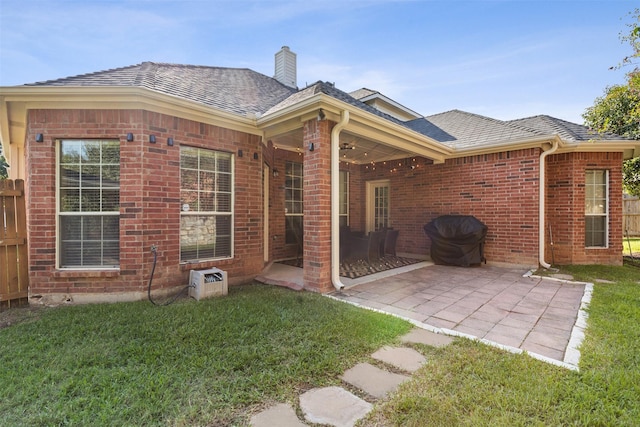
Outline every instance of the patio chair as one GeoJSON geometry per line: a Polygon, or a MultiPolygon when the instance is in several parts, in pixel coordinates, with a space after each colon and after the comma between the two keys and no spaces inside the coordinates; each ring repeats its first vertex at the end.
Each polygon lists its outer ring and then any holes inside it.
{"type": "Polygon", "coordinates": [[[384,247],[383,256],[389,255],[396,256],[396,245],[399,233],[399,230],[388,229],[385,234],[384,247]]]}
{"type": "Polygon", "coordinates": [[[352,233],[350,228],[347,224],[346,226],[340,226],[339,239],[339,251],[340,255],[339,257],[341,262],[348,258],[351,252],[351,245],[352,233]]]}
{"type": "Polygon", "coordinates": [[[351,242],[351,254],[350,258],[366,260],[368,262],[372,262],[380,258],[380,246],[383,240],[384,232],[382,231],[371,231],[368,236],[362,238],[352,237],[351,242]]]}
{"type": "Polygon", "coordinates": [[[303,248],[304,250],[302,231],[298,225],[293,221],[293,217],[286,217],[290,227],[290,229],[294,238],[296,246],[296,260],[301,260],[303,256],[303,248]]]}

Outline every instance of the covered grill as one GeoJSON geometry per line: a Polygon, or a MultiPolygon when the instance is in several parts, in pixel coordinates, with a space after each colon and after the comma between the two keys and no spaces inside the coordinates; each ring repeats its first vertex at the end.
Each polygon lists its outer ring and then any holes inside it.
{"type": "Polygon", "coordinates": [[[487,229],[486,225],[473,216],[457,215],[445,215],[436,218],[424,226],[424,231],[431,240],[431,258],[435,264],[446,265],[469,266],[475,264],[486,263],[483,252],[487,229]]]}

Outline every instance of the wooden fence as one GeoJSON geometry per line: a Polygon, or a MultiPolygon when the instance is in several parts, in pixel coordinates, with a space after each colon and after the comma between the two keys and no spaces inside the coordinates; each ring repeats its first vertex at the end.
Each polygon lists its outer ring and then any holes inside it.
{"type": "Polygon", "coordinates": [[[27,231],[24,186],[24,180],[0,180],[0,308],[4,308],[22,304],[27,301],[28,293],[27,231]]]}
{"type": "Polygon", "coordinates": [[[623,205],[623,224],[625,236],[628,234],[630,236],[640,236],[640,199],[636,197],[632,198],[624,198],[623,205]]]}

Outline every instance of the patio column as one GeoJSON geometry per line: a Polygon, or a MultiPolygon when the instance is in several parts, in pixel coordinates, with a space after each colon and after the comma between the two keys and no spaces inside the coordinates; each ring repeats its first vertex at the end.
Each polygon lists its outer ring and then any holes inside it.
{"type": "Polygon", "coordinates": [[[303,279],[305,289],[311,291],[325,293],[334,289],[331,283],[331,139],[331,130],[336,123],[326,120],[314,119],[305,122],[303,133],[304,165],[304,185],[303,189],[304,205],[303,279]],[[313,152],[309,149],[313,143],[313,152]]]}

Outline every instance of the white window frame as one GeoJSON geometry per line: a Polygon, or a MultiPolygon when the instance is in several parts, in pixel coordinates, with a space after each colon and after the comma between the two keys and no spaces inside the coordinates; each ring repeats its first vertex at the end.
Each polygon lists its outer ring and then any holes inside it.
{"type": "Polygon", "coordinates": [[[609,174],[609,170],[594,169],[594,170],[585,170],[585,247],[589,249],[601,249],[609,247],[609,174]],[[603,245],[599,245],[593,246],[587,245],[587,219],[596,217],[604,218],[603,245]],[[602,207],[605,212],[589,212],[589,200],[593,201],[592,205],[598,201],[603,202],[602,207]],[[603,182],[591,184],[588,183],[588,176],[592,174],[595,175],[597,174],[603,176],[603,182]],[[591,187],[600,186],[604,187],[604,198],[595,197],[596,192],[589,190],[590,185],[591,187]],[[591,193],[591,197],[589,197],[589,193],[591,193]]]}
{"type": "MultiPolygon", "coordinates": [[[[180,222],[180,246],[179,255],[181,264],[203,262],[215,260],[231,259],[234,258],[235,224],[235,158],[233,154],[224,151],[190,146],[181,146],[180,161],[180,181],[181,199],[180,222]],[[182,150],[197,150],[199,154],[201,151],[213,153],[217,156],[228,156],[231,170],[228,174],[230,175],[230,212],[213,210],[214,211],[200,211],[198,207],[193,207],[184,203],[182,199],[182,173],[183,169],[182,164],[182,150]],[[183,218],[190,217],[202,217],[207,216],[212,217],[225,216],[229,217],[230,225],[230,232],[229,251],[228,255],[207,257],[183,259],[183,244],[182,240],[183,222],[183,218]]],[[[197,170],[200,177],[200,168],[199,163],[197,168],[191,170],[197,170]]],[[[221,191],[216,189],[214,192],[226,193],[226,191],[221,191]]],[[[215,174],[223,173],[216,169],[215,174]]],[[[198,155],[199,160],[201,155],[198,155]]]]}
{"type": "MultiPolygon", "coordinates": [[[[100,173],[100,184],[97,186],[86,187],[82,186],[81,175],[78,176],[79,202],[80,210],[76,211],[69,211],[61,209],[62,199],[62,191],[61,167],[64,163],[62,161],[62,147],[65,142],[84,142],[117,143],[120,150],[120,141],[116,139],[65,138],[56,140],[55,150],[56,156],[56,172],[55,176],[56,190],[56,269],[67,270],[118,270],[120,266],[119,258],[120,256],[120,231],[118,226],[118,258],[117,263],[109,264],[104,264],[104,253],[100,257],[102,261],[100,265],[93,264],[83,265],[63,265],[63,249],[62,222],[64,217],[79,216],[84,218],[93,217],[107,217],[118,218],[119,224],[120,210],[120,203],[118,200],[118,206],[117,210],[109,211],[83,211],[81,207],[82,193],[83,189],[116,190],[115,186],[103,187],[102,172],[100,173]]],[[[84,242],[92,241],[82,237],[83,232],[81,229],[81,238],[75,240],[79,240],[84,247],[84,242]]],[[[101,159],[98,164],[92,163],[93,166],[99,165],[101,169],[105,165],[101,159]]],[[[107,239],[101,238],[102,245],[106,241],[115,241],[115,239],[107,239]]],[[[118,179],[118,185],[117,189],[120,194],[120,179],[118,179]]],[[[81,251],[81,258],[84,258],[84,251],[81,251]]],[[[84,163],[80,162],[78,164],[81,168],[84,163]]],[[[120,168],[121,162],[119,157],[118,165],[120,168]]],[[[102,203],[102,195],[100,199],[102,203]]],[[[120,170],[118,174],[120,177],[120,170]]]]}

